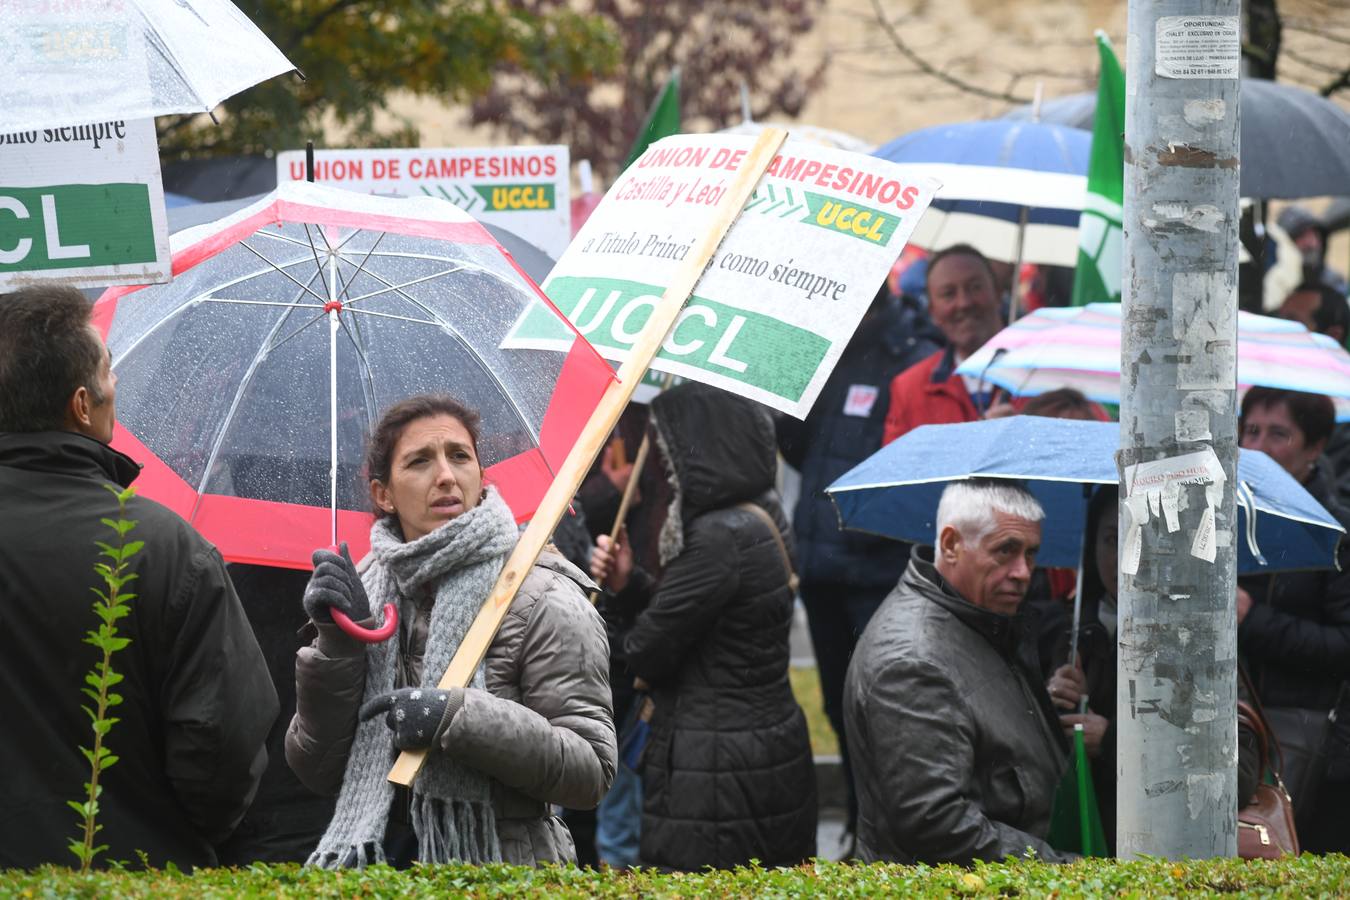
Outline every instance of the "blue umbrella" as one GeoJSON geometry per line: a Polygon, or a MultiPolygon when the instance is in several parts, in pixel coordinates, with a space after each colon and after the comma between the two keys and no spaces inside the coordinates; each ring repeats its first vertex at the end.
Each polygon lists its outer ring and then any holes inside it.
{"type": "Polygon", "coordinates": [[[908,133],[881,146],[873,155],[899,163],[935,163],[1085,176],[1088,166],[1092,133],[1084,129],[1066,125],[1003,119],[994,119],[939,125],[908,133]]]}
{"type": "Polygon", "coordinates": [[[976,121],[930,127],[900,137],[879,148],[874,155],[908,167],[915,173],[934,177],[943,184],[912,238],[915,244],[934,250],[959,242],[972,243],[989,257],[1010,262],[1022,261],[1071,266],[1077,262],[1077,218],[1083,203],[1092,133],[1078,128],[1005,119],[976,121]]]}
{"type": "MultiPolygon", "coordinates": [[[[1119,441],[1119,424],[1021,416],[968,423],[922,426],[887,445],[826,488],[838,511],[842,527],[922,544],[934,543],[936,512],[940,495],[948,482],[978,477],[1021,479],[1046,510],[1039,563],[1054,567],[1078,567],[1081,557],[1089,492],[1093,486],[1119,483],[1114,457],[1119,441]]],[[[1304,488],[1263,452],[1242,450],[1238,462],[1239,502],[1238,571],[1243,574],[1335,567],[1336,547],[1345,530],[1304,488]],[[1247,524],[1249,518],[1255,522],[1254,534],[1247,524]]]]}

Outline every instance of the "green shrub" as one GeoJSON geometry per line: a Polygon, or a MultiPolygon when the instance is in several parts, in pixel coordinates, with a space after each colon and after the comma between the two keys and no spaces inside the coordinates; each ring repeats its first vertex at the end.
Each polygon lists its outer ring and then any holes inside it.
{"type": "Polygon", "coordinates": [[[104,486],[117,498],[119,513],[116,519],[104,518],[100,521],[117,535],[116,545],[96,540],[100,555],[111,562],[96,562],[94,569],[103,585],[92,589],[97,598],[92,608],[100,624],[87,632],[84,641],[103,653],[91,671],[84,676],[84,686],[81,690],[93,705],[81,707],[90,719],[94,739],[92,748],[80,746],[80,750],[90,764],[90,780],[84,783],[85,794],[81,801],[66,801],[78,816],[78,834],[67,845],[80,862],[82,872],[88,872],[96,856],[107,847],[93,842],[103,826],[97,823],[102,791],[100,775],[119,760],[105,741],[118,720],[110,711],[124,701],[114,689],[124,678],[112,668],[112,656],[130,643],[130,639],[121,636],[116,622],[131,613],[130,602],[137,595],[126,587],[139,576],[128,571],[128,560],[142,549],[143,541],[127,541],[127,535],[138,523],[125,517],[126,504],[136,493],[134,486],[121,490],[110,484],[104,486]]]}
{"type": "Polygon", "coordinates": [[[410,896],[544,897],[752,897],[756,898],[905,896],[910,897],[1099,897],[1237,896],[1350,897],[1350,858],[1305,856],[1283,861],[1220,860],[1191,862],[1086,860],[1067,866],[1020,862],[971,868],[818,863],[791,869],[745,868],[728,872],[664,875],[649,871],[618,873],[551,867],[538,868],[438,866],[399,872],[382,866],[359,871],[328,872],[291,866],[256,865],[245,869],[201,870],[191,876],[174,871],[77,873],[51,867],[29,872],[0,872],[0,897],[71,898],[145,897],[208,900],[227,897],[289,897],[396,898],[410,896]]]}

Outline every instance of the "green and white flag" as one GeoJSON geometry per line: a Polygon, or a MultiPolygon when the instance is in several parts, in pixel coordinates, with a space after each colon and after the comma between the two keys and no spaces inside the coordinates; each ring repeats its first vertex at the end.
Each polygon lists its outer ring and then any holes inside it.
{"type": "Polygon", "coordinates": [[[1096,302],[1120,302],[1122,290],[1123,234],[1122,220],[1124,158],[1125,83],[1123,72],[1107,36],[1099,30],[1096,35],[1100,57],[1100,74],[1085,202],[1079,225],[1079,251],[1071,303],[1075,306],[1096,302]]]}
{"type": "Polygon", "coordinates": [[[681,123],[679,91],[680,72],[677,67],[672,72],[666,84],[654,102],[623,164],[625,170],[643,154],[649,145],[665,137],[680,133],[681,123]]]}

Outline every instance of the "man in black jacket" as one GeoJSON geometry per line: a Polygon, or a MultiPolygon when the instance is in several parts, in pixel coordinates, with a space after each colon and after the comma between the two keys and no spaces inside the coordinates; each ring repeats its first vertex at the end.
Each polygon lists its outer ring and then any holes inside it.
{"type": "Polygon", "coordinates": [[[1046,844],[1053,797],[1068,757],[1059,724],[1038,673],[1022,659],[1021,608],[1039,549],[1043,512],[1033,497],[1017,484],[973,481],[951,483],[944,492],[937,512],[937,547],[916,549],[899,584],[876,613],[858,645],[848,673],[845,703],[859,801],[858,854],[863,861],[968,865],[977,860],[996,861],[1034,851],[1044,861],[1063,861],[1067,857],[1046,844]]]}
{"type": "MultiPolygon", "coordinates": [[[[90,768],[79,747],[93,745],[82,681],[102,654],[82,639],[98,623],[93,610],[98,542],[116,540],[102,518],[118,518],[117,500],[105,485],[130,486],[140,466],[109,446],[115,422],[115,380],[108,351],[90,321],[90,306],[80,293],[69,288],[30,287],[0,297],[0,687],[0,767],[5,782],[0,807],[0,868],[76,863],[67,845],[78,824],[66,801],[82,799],[90,768]]],[[[151,865],[210,866],[218,860],[213,846],[228,837],[251,802],[267,760],[263,742],[279,707],[264,661],[216,550],[179,517],[151,500],[134,497],[124,515],[138,524],[128,537],[145,544],[130,560],[130,613],[116,624],[130,643],[111,658],[123,702],[110,711],[117,719],[104,743],[120,759],[102,774],[98,842],[109,846],[100,859],[136,863],[141,852],[151,865]]]]}

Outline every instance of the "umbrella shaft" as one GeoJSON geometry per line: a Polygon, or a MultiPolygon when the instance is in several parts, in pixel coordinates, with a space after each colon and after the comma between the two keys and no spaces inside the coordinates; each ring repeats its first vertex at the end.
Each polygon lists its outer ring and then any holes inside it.
{"type": "Polygon", "coordinates": [[[337,534],[337,480],[338,476],[337,391],[337,339],[339,324],[337,310],[328,311],[330,338],[329,358],[330,364],[329,394],[330,406],[330,508],[331,543],[335,547],[338,541],[337,534]]]}

